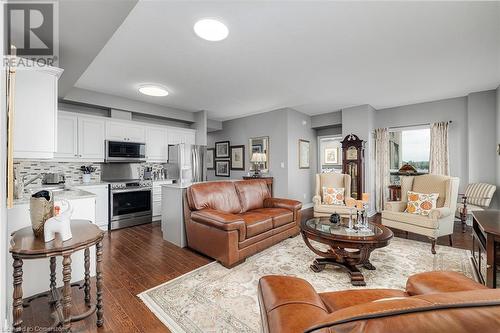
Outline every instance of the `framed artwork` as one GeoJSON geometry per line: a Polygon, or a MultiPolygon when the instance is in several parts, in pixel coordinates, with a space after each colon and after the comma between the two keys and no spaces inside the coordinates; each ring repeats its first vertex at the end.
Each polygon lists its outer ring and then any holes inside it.
{"type": "Polygon", "coordinates": [[[245,170],[245,146],[243,145],[239,145],[235,146],[231,146],[230,148],[231,156],[231,170],[245,170]]]}
{"type": "Polygon", "coordinates": [[[230,146],[230,142],[228,141],[223,141],[219,142],[216,142],[215,145],[215,158],[230,158],[230,154],[229,150],[230,146]]]}
{"type": "Polygon", "coordinates": [[[214,155],[215,149],[213,148],[208,148],[207,150],[206,159],[206,163],[207,169],[212,170],[214,169],[214,155]]]}
{"type": "Polygon", "coordinates": [[[302,169],[306,169],[310,168],[310,142],[306,140],[300,139],[299,140],[299,168],[302,169]]]}
{"type": "Polygon", "coordinates": [[[218,160],[216,161],[215,162],[215,176],[220,177],[230,177],[230,161],[228,160],[218,160]]]}
{"type": "Polygon", "coordinates": [[[324,158],[325,164],[338,164],[338,159],[339,151],[338,147],[334,148],[325,148],[324,151],[324,158]]]}

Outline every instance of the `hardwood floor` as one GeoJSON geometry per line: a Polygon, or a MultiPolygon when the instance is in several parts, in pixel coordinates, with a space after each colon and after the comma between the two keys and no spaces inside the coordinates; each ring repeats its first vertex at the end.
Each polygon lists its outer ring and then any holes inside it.
{"type": "MultiPolygon", "coordinates": [[[[121,333],[134,332],[170,332],[164,326],[136,295],[141,292],[184,274],[208,263],[213,260],[188,249],[181,249],[163,240],[159,223],[153,223],[114,231],[106,235],[104,241],[103,273],[104,281],[104,326],[98,330],[95,324],[95,314],[83,321],[72,323],[73,332],[117,332],[121,333]]],[[[46,298],[41,298],[32,302],[31,306],[25,308],[23,314],[24,328],[28,331],[45,331],[39,327],[48,327],[50,313],[46,298]]],[[[469,249],[471,245],[470,231],[462,234],[459,223],[456,223],[453,238],[454,247],[469,249]]],[[[73,314],[85,311],[83,291],[73,287],[73,314]]],[[[410,234],[410,239],[428,242],[430,255],[430,242],[424,237],[410,234]]],[[[303,212],[303,219],[310,218],[312,214],[312,209],[308,209],[303,212]]],[[[441,245],[448,245],[448,237],[443,237],[437,241],[441,245]]],[[[95,279],[93,279],[92,290],[92,301],[95,301],[95,279]]],[[[404,232],[394,230],[396,237],[406,237],[404,232]]],[[[371,218],[373,222],[380,222],[380,215],[371,218]]],[[[47,286],[50,279],[47,275],[47,286]]],[[[24,264],[29,265],[29,261],[24,264]]]]}

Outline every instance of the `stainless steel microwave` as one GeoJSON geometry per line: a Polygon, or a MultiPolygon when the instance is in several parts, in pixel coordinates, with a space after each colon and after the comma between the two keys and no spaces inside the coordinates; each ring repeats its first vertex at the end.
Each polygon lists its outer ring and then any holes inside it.
{"type": "Polygon", "coordinates": [[[105,140],[105,162],[142,162],[146,161],[146,157],[145,152],[146,152],[145,143],[127,142],[117,141],[113,141],[105,140]]]}

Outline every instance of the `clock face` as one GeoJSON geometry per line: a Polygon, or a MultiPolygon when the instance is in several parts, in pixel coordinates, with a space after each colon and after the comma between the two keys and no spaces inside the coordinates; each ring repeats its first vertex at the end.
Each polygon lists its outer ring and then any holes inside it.
{"type": "Polygon", "coordinates": [[[348,148],[346,152],[346,159],[349,160],[357,160],[358,156],[358,150],[353,146],[352,146],[348,148]]]}

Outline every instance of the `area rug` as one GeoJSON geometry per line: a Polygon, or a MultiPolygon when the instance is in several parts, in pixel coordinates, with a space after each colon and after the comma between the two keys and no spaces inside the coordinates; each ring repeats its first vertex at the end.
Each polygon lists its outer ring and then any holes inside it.
{"type": "Polygon", "coordinates": [[[461,272],[468,276],[473,277],[469,251],[445,246],[438,246],[436,255],[430,254],[430,244],[395,237],[389,246],[373,251],[370,260],[377,270],[372,271],[361,268],[367,287],[352,287],[349,275],[340,269],[329,266],[322,272],[315,273],[308,267],[316,257],[306,246],[301,236],[286,240],[266,250],[247,259],[244,263],[229,270],[215,262],[153,288],[138,295],[151,311],[173,332],[261,332],[260,317],[257,293],[257,284],[260,277],[273,274],[295,276],[306,279],[320,292],[358,288],[391,288],[404,289],[407,277],[416,273],[435,270],[448,270],[461,272]]]}

